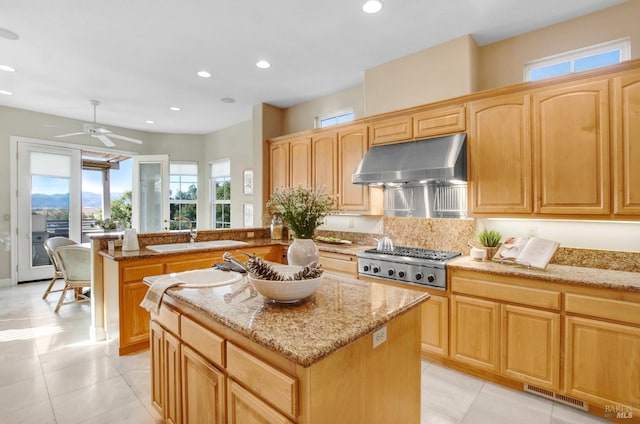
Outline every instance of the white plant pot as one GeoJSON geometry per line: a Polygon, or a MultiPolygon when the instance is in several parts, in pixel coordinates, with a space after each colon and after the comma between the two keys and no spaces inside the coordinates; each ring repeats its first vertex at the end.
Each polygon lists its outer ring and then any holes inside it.
{"type": "Polygon", "coordinates": [[[313,239],[301,239],[295,238],[288,249],[287,256],[288,264],[290,265],[305,266],[310,264],[315,261],[318,261],[319,255],[318,250],[313,239]]]}

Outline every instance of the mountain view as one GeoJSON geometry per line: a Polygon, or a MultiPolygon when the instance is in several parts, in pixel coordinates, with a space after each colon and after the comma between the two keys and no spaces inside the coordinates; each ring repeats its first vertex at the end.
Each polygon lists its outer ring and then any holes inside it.
{"type": "MultiPolygon", "coordinates": [[[[33,194],[32,195],[32,209],[67,209],[69,204],[69,194],[54,194],[50,195],[44,194],[33,194]]],[[[82,208],[100,209],[102,202],[102,195],[98,193],[82,192],[82,208]]],[[[111,193],[111,201],[116,200],[121,197],[122,193],[111,193]]]]}

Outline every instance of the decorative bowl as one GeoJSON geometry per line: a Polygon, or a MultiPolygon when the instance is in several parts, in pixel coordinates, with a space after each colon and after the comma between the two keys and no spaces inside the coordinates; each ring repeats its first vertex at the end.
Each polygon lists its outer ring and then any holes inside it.
{"type": "MultiPolygon", "coordinates": [[[[249,274],[248,279],[259,293],[265,297],[280,303],[295,303],[313,294],[320,284],[322,280],[322,276],[310,279],[285,281],[280,281],[256,279],[249,274]]],[[[291,275],[301,270],[304,267],[296,266],[278,265],[273,268],[285,276],[291,275]]]]}

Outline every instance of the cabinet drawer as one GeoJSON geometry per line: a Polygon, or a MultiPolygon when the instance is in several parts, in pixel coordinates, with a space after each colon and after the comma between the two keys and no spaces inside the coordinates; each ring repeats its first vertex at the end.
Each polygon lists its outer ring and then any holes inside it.
{"type": "Polygon", "coordinates": [[[556,291],[525,287],[492,282],[484,280],[478,280],[469,278],[452,276],[451,281],[451,288],[453,292],[500,300],[505,302],[533,306],[550,309],[559,310],[561,302],[561,293],[556,291]]]}
{"type": "Polygon", "coordinates": [[[145,265],[124,267],[122,270],[122,278],[123,282],[136,281],[142,280],[145,277],[159,275],[164,274],[164,264],[159,263],[161,264],[145,265]]]}
{"type": "Polygon", "coordinates": [[[181,335],[182,340],[200,353],[206,359],[219,366],[224,367],[225,363],[224,358],[224,344],[225,340],[187,317],[183,315],[180,321],[181,335]]]}
{"type": "Polygon", "coordinates": [[[162,304],[158,314],[151,312],[151,318],[156,321],[160,324],[167,330],[178,336],[180,335],[180,314],[171,309],[162,304]]]}
{"type": "Polygon", "coordinates": [[[276,369],[270,365],[257,358],[231,343],[227,343],[227,370],[229,374],[239,381],[241,381],[255,393],[272,404],[283,412],[292,416],[297,416],[298,390],[298,383],[296,379],[276,369]]]}
{"type": "Polygon", "coordinates": [[[357,261],[355,256],[328,252],[321,252],[319,256],[319,262],[325,270],[346,273],[354,275],[357,274],[357,261]]]}
{"type": "Polygon", "coordinates": [[[221,262],[222,254],[215,254],[210,257],[197,259],[187,260],[183,260],[179,262],[167,263],[166,266],[165,273],[182,272],[191,270],[209,268],[213,266],[217,262],[221,262]]]}
{"type": "Polygon", "coordinates": [[[567,312],[572,313],[582,314],[590,316],[630,323],[640,325],[640,304],[630,302],[583,295],[571,293],[565,293],[565,308],[567,312]]]}

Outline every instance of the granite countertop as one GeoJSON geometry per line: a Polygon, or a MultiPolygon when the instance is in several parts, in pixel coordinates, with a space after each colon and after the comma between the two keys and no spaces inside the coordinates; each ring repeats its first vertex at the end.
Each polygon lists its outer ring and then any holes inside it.
{"type": "MultiPolygon", "coordinates": [[[[165,293],[176,301],[178,305],[183,304],[201,313],[201,317],[219,322],[232,330],[302,366],[307,367],[385,324],[428,299],[428,293],[382,284],[365,282],[325,272],[322,283],[314,294],[300,303],[291,305],[274,303],[253,291],[249,287],[233,298],[230,303],[225,302],[224,295],[243,286],[245,279],[227,286],[204,288],[171,288],[165,293]]],[[[152,283],[157,277],[146,277],[144,282],[152,283]]]]}
{"type": "Polygon", "coordinates": [[[544,270],[490,261],[477,261],[468,256],[464,256],[447,262],[447,267],[451,269],[461,269],[484,272],[491,274],[533,278],[546,281],[605,288],[640,292],[640,273],[632,272],[571,266],[565,265],[549,264],[544,270]]]}
{"type": "MultiPolygon", "coordinates": [[[[178,251],[170,252],[158,252],[147,249],[143,246],[140,250],[134,251],[122,251],[121,248],[116,248],[114,254],[110,254],[107,250],[100,250],[99,254],[105,257],[116,261],[125,260],[133,260],[154,257],[173,256],[187,253],[213,251],[241,250],[253,247],[258,247],[276,245],[288,246],[290,242],[283,240],[275,240],[263,238],[261,239],[255,239],[243,240],[247,245],[207,248],[202,248],[178,251]]],[[[354,255],[358,253],[375,246],[355,244],[330,244],[316,241],[316,245],[320,251],[348,254],[354,255]]]]}

